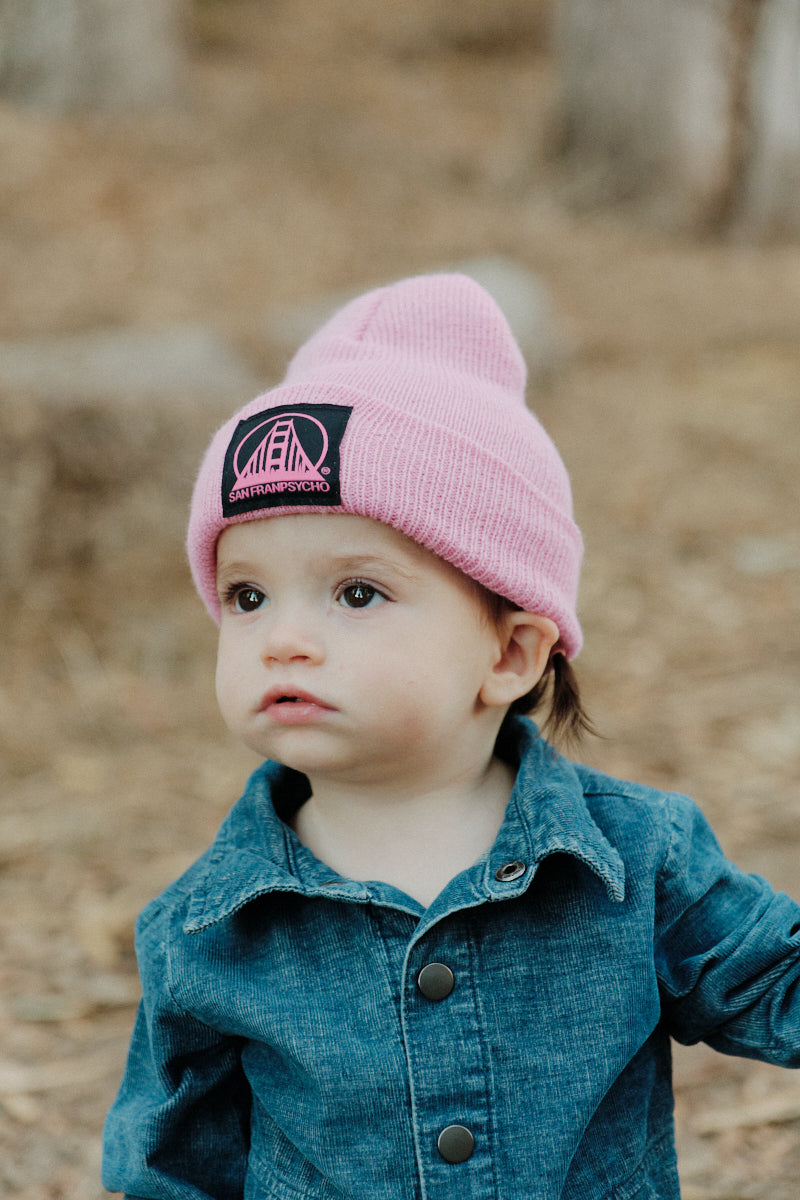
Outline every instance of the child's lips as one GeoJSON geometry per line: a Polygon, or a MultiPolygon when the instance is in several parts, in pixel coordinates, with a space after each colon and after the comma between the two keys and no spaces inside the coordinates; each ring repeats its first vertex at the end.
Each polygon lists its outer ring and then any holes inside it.
{"type": "Polygon", "coordinates": [[[266,693],[261,701],[258,711],[267,715],[270,719],[280,724],[289,725],[308,723],[320,718],[326,713],[335,712],[334,707],[315,695],[302,689],[277,686],[266,693]]]}

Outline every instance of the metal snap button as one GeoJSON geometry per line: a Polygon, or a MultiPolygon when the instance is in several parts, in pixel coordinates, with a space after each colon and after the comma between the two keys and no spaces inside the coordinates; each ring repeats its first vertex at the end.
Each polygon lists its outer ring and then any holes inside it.
{"type": "Polygon", "coordinates": [[[426,964],[420,972],[417,979],[417,984],[422,994],[431,1001],[440,1001],[447,997],[453,990],[455,979],[453,972],[447,965],[437,962],[426,964]]]}
{"type": "Polygon", "coordinates": [[[498,868],[495,874],[495,878],[501,882],[510,882],[522,876],[527,869],[526,864],[519,860],[515,860],[505,864],[498,868]]]}
{"type": "Polygon", "coordinates": [[[437,1148],[441,1157],[448,1163],[455,1164],[463,1162],[470,1158],[475,1148],[475,1140],[472,1134],[466,1127],[455,1124],[447,1127],[442,1130],[437,1140],[437,1148]]]}

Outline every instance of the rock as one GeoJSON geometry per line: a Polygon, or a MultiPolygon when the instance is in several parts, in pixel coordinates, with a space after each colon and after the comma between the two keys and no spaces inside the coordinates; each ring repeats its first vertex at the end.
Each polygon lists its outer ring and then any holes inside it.
{"type": "Polygon", "coordinates": [[[462,262],[455,267],[473,278],[485,288],[503,311],[526,359],[530,373],[534,379],[550,372],[564,353],[564,341],[558,329],[548,289],[536,275],[514,260],[500,256],[488,256],[462,262]]]}
{"type": "Polygon", "coordinates": [[[239,354],[206,328],[188,325],[159,331],[131,327],[0,344],[0,476],[3,482],[3,503],[0,507],[0,599],[23,593],[34,574],[62,568],[105,571],[111,587],[123,565],[143,589],[172,569],[183,571],[181,550],[188,499],[198,460],[216,425],[265,386],[239,354]]]}
{"type": "Polygon", "coordinates": [[[740,538],[733,547],[733,559],[736,569],[745,575],[756,576],[766,576],[800,569],[800,547],[793,536],[758,536],[754,535],[740,538]]]}
{"type": "Polygon", "coordinates": [[[229,397],[235,404],[256,393],[261,385],[245,360],[211,331],[200,326],[179,326],[164,330],[150,330],[138,328],[101,329],[70,335],[0,344],[0,390],[18,391],[50,399],[70,397],[98,401],[124,397],[202,396],[222,401],[229,397]]]}
{"type": "MultiPolygon", "coordinates": [[[[531,377],[535,381],[552,370],[563,353],[563,343],[558,331],[548,291],[538,277],[516,261],[499,255],[482,257],[424,268],[431,271],[456,271],[469,275],[485,288],[503,311],[526,359],[531,377]]],[[[265,338],[288,358],[329,317],[342,305],[368,289],[388,281],[372,281],[356,288],[330,294],[304,304],[287,308],[275,314],[267,321],[265,338]]]]}

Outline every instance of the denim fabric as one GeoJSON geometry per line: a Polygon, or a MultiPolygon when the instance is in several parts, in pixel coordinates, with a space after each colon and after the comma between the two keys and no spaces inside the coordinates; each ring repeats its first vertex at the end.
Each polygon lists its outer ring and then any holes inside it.
{"type": "Polygon", "coordinates": [[[800,1067],[800,906],[727,862],[699,810],[685,798],[610,779],[555,755],[527,720],[512,720],[500,752],[519,765],[516,785],[495,844],[483,859],[451,881],[427,910],[391,886],[344,880],[311,855],[278,816],[303,801],[306,779],[270,762],[256,771],[209,852],[142,914],[136,930],[143,994],[125,1077],[105,1129],[104,1184],[131,1196],[180,1200],[528,1200],[671,1200],[679,1195],[673,1138],[669,1040],[706,1041],[722,1051],[800,1067]],[[464,1162],[447,1162],[436,1145],[448,1125],[466,1126],[475,1149],[464,1162]],[[427,999],[416,980],[431,961],[449,965],[455,985],[443,999],[427,999]]]}

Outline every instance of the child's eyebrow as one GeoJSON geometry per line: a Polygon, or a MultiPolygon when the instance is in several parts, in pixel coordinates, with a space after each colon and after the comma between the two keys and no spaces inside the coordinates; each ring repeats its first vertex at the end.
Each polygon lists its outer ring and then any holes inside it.
{"type": "Polygon", "coordinates": [[[412,565],[403,563],[397,559],[385,557],[379,554],[343,554],[330,556],[325,562],[333,569],[353,573],[375,571],[379,572],[388,570],[398,574],[408,581],[414,581],[419,577],[412,565]]]}
{"type": "MultiPolygon", "coordinates": [[[[411,564],[405,564],[394,558],[389,558],[379,554],[342,553],[323,556],[319,564],[330,570],[344,574],[354,574],[374,572],[391,571],[409,582],[416,582],[420,576],[411,564]]],[[[257,565],[248,561],[234,560],[219,564],[217,575],[217,586],[222,592],[232,582],[248,578],[258,570],[257,565]]]]}
{"type": "Polygon", "coordinates": [[[227,582],[234,579],[247,578],[254,570],[254,564],[243,562],[233,561],[219,564],[217,570],[217,579],[218,583],[223,580],[227,582]]]}

